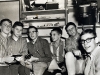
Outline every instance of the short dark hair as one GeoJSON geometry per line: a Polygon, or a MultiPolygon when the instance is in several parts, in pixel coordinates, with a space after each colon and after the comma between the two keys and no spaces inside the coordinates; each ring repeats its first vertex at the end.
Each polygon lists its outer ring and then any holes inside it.
{"type": "Polygon", "coordinates": [[[24,27],[23,23],[19,22],[20,21],[16,21],[13,25],[13,29],[14,28],[17,26],[21,26],[23,28],[24,27]]]}
{"type": "Polygon", "coordinates": [[[38,32],[38,29],[34,26],[29,26],[28,31],[29,34],[29,29],[33,28],[37,31],[35,32],[38,32]]]}
{"type": "Polygon", "coordinates": [[[65,27],[66,32],[67,30],[67,28],[71,25],[73,25],[76,29],[76,27],[75,23],[71,22],[68,22],[65,27]]]}
{"type": "Polygon", "coordinates": [[[4,21],[9,21],[7,22],[11,23],[12,26],[12,21],[9,19],[2,19],[0,22],[0,24],[1,26],[4,21]]]}
{"type": "Polygon", "coordinates": [[[62,35],[62,30],[61,29],[57,27],[58,28],[54,28],[50,31],[53,32],[51,31],[56,31],[57,33],[62,35]]]}
{"type": "Polygon", "coordinates": [[[98,37],[97,36],[96,32],[92,29],[87,29],[83,31],[82,32],[80,35],[80,37],[85,34],[89,33],[94,35],[94,37],[98,37]]]}

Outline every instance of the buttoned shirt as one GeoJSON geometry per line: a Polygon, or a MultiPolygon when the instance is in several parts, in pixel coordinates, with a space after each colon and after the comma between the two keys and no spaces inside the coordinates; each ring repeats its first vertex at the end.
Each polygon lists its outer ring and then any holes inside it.
{"type": "Polygon", "coordinates": [[[28,47],[29,53],[33,55],[35,57],[39,58],[39,62],[50,62],[51,60],[51,56],[50,47],[48,41],[45,39],[40,38],[42,37],[38,37],[35,43],[33,45],[32,41],[28,42],[28,47]]]}
{"type": "Polygon", "coordinates": [[[86,59],[87,63],[86,61],[86,66],[84,72],[85,75],[100,75],[100,46],[97,46],[93,51],[90,56],[91,57],[89,57],[86,59]]]}
{"type": "Polygon", "coordinates": [[[55,42],[51,42],[50,46],[51,54],[52,52],[52,57],[56,57],[55,58],[58,63],[60,63],[64,61],[64,57],[65,53],[64,50],[65,46],[65,42],[61,40],[60,41],[58,47],[55,47],[55,42]]]}
{"type": "Polygon", "coordinates": [[[6,64],[4,64],[4,61],[3,63],[4,59],[2,59],[8,55],[7,50],[7,38],[3,37],[3,36],[0,32],[0,66],[4,66],[2,65],[6,66],[6,64]],[[3,64],[1,64],[2,62],[3,64]]]}

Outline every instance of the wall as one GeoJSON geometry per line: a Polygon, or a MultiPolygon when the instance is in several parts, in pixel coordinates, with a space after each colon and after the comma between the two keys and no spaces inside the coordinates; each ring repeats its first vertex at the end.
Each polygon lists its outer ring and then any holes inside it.
{"type": "Polygon", "coordinates": [[[14,22],[19,20],[19,1],[11,1],[13,2],[8,1],[6,2],[5,0],[4,2],[0,2],[0,20],[6,18],[7,18],[11,19],[13,23],[14,23],[14,22]]]}

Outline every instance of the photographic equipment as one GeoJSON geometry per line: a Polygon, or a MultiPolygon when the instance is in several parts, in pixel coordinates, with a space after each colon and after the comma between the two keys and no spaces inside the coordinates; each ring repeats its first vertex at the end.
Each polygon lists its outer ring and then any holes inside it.
{"type": "Polygon", "coordinates": [[[28,59],[30,59],[32,55],[33,54],[28,54],[26,55],[25,56],[25,60],[28,59]]]}
{"type": "Polygon", "coordinates": [[[21,57],[23,55],[12,55],[12,57],[16,58],[17,57],[21,57]]]}

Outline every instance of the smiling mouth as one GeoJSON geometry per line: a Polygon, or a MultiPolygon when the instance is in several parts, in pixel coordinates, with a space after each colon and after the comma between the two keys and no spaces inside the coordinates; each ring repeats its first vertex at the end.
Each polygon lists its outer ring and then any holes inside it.
{"type": "Polygon", "coordinates": [[[91,47],[89,46],[87,47],[84,48],[87,49],[91,47]]]}

